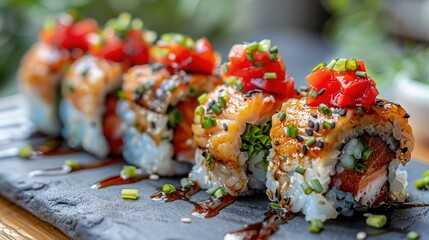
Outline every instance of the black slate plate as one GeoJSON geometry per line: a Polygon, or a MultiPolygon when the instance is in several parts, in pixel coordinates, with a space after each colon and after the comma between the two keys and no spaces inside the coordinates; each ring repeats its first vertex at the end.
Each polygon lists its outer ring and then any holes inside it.
{"type": "MultiPolygon", "coordinates": [[[[101,179],[118,174],[122,167],[121,165],[114,165],[92,170],[86,170],[62,176],[29,177],[28,173],[33,170],[61,166],[66,159],[72,159],[87,163],[96,161],[93,157],[84,153],[77,153],[63,156],[50,157],[34,160],[24,160],[13,157],[0,159],[0,193],[31,212],[40,218],[52,224],[71,237],[79,239],[223,239],[224,235],[231,231],[241,229],[246,224],[254,223],[262,220],[265,212],[268,208],[268,200],[264,195],[248,197],[240,199],[220,212],[219,216],[208,219],[204,219],[192,216],[193,206],[187,202],[179,201],[168,203],[162,203],[153,201],[148,197],[165,183],[179,185],[179,179],[174,178],[144,181],[124,186],[115,186],[99,190],[90,189],[91,185],[101,179]],[[136,201],[121,200],[121,188],[134,188],[140,190],[140,198],[136,201]],[[192,223],[186,224],[179,220],[184,217],[192,218],[192,223]]],[[[330,220],[326,222],[324,231],[317,235],[308,233],[308,225],[305,221],[303,216],[298,216],[283,226],[269,239],[356,239],[356,234],[361,231],[377,234],[373,239],[404,239],[407,232],[413,230],[421,234],[421,239],[429,239],[429,208],[415,208],[398,210],[388,213],[389,225],[386,229],[379,231],[366,227],[364,217],[360,216],[349,218],[341,217],[335,220],[330,220]]],[[[412,160],[406,167],[409,174],[409,190],[411,202],[429,203],[429,192],[415,190],[413,183],[429,166],[412,160]]],[[[0,137],[0,151],[23,143],[16,139],[11,143],[3,142],[0,137]]],[[[0,136],[14,131],[19,136],[17,129],[9,127],[0,127],[0,136]]],[[[3,112],[0,116],[0,120],[10,118],[9,114],[5,116],[3,112]]],[[[205,193],[201,193],[195,197],[203,198],[205,193]]],[[[19,118],[20,114],[14,113],[13,117],[19,118]]],[[[5,106],[0,106],[1,111],[5,106]]]]}

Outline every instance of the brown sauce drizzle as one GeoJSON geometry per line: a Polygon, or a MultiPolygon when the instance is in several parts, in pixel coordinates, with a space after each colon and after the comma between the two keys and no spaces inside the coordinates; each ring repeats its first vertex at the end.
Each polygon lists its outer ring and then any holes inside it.
{"type": "Polygon", "coordinates": [[[32,150],[30,154],[28,156],[29,159],[42,156],[54,156],[70,154],[73,153],[78,152],[81,150],[71,148],[67,146],[68,147],[64,147],[64,140],[60,138],[50,138],[52,139],[47,139],[43,144],[36,146],[32,146],[32,150]]]}
{"type": "Polygon", "coordinates": [[[212,196],[204,201],[194,201],[190,200],[191,196],[201,190],[200,186],[196,183],[192,183],[190,189],[187,190],[181,187],[177,188],[175,192],[167,194],[162,191],[157,192],[151,196],[152,199],[157,201],[170,202],[178,200],[186,201],[192,204],[195,208],[192,214],[195,216],[206,218],[214,217],[223,209],[234,202],[237,198],[230,195],[227,195],[221,198],[217,198],[212,196]]]}
{"type": "Polygon", "coordinates": [[[281,224],[285,224],[297,215],[291,212],[288,212],[284,209],[269,209],[265,214],[266,218],[262,221],[254,224],[251,224],[244,228],[239,230],[227,233],[224,239],[230,239],[251,240],[264,240],[276,232],[281,224]]]}
{"type": "Polygon", "coordinates": [[[96,189],[102,188],[115,185],[132,184],[130,183],[140,182],[138,181],[149,179],[149,175],[147,174],[138,174],[138,175],[128,178],[123,178],[120,176],[114,176],[103,180],[92,185],[91,188],[96,189]]]}
{"type": "Polygon", "coordinates": [[[36,170],[29,173],[30,176],[34,177],[34,176],[55,175],[62,175],[82,170],[93,169],[120,163],[122,163],[125,161],[121,158],[108,158],[110,159],[99,160],[93,163],[87,164],[80,164],[76,166],[71,167],[64,165],[61,167],[48,169],[36,170]]]}

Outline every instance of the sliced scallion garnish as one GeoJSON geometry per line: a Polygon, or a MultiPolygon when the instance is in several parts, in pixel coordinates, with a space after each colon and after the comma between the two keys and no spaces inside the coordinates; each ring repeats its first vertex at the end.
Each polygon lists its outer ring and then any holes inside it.
{"type": "Polygon", "coordinates": [[[279,52],[277,51],[279,51],[277,46],[273,46],[270,50],[271,55],[272,54],[275,54],[279,52]]]}
{"type": "Polygon", "coordinates": [[[218,104],[221,108],[225,108],[226,106],[226,102],[225,97],[221,96],[218,96],[218,104]]]}
{"type": "Polygon", "coordinates": [[[369,148],[365,149],[362,153],[362,158],[360,158],[364,161],[368,160],[372,153],[373,153],[373,149],[369,148]]]}
{"type": "Polygon", "coordinates": [[[202,106],[198,106],[195,110],[195,113],[198,115],[203,115],[204,113],[204,108],[202,106]]]}
{"type": "Polygon", "coordinates": [[[283,112],[279,112],[278,115],[278,119],[281,121],[285,120],[286,116],[287,115],[283,112]]]}
{"type": "Polygon", "coordinates": [[[316,143],[316,139],[313,137],[312,137],[308,139],[305,144],[307,147],[311,147],[312,145],[316,143]]]}
{"type": "Polygon", "coordinates": [[[209,115],[206,115],[204,120],[202,120],[201,124],[202,128],[208,128],[212,127],[216,125],[216,122],[213,116],[209,117],[206,117],[209,115]]]}
{"type": "Polygon", "coordinates": [[[325,104],[321,103],[318,108],[318,110],[322,113],[327,116],[330,116],[331,114],[331,109],[325,104]]]}
{"type": "Polygon", "coordinates": [[[297,127],[292,124],[289,124],[287,128],[287,131],[286,132],[288,137],[293,138],[295,138],[297,135],[297,127]]]}
{"type": "Polygon", "coordinates": [[[237,90],[240,91],[242,91],[244,88],[241,82],[237,82],[235,85],[237,90]]]}
{"type": "Polygon", "coordinates": [[[134,166],[125,165],[121,171],[120,175],[125,177],[127,178],[131,178],[136,176],[137,172],[137,168],[134,166]]]}
{"type": "Polygon", "coordinates": [[[66,160],[64,163],[64,165],[69,167],[73,169],[75,169],[79,168],[80,164],[80,162],[75,160],[66,160]]]}
{"type": "Polygon", "coordinates": [[[387,217],[384,215],[370,215],[366,220],[366,224],[371,227],[376,228],[381,228],[385,226],[387,222],[387,217]]]}
{"type": "Polygon", "coordinates": [[[345,68],[348,70],[353,71],[357,70],[359,66],[356,60],[357,59],[347,59],[345,63],[345,68]]]}
{"type": "Polygon", "coordinates": [[[219,105],[215,103],[215,104],[212,105],[210,109],[212,110],[214,114],[219,115],[222,113],[222,110],[219,105]]]}
{"type": "Polygon", "coordinates": [[[311,186],[314,191],[314,192],[318,193],[322,193],[323,191],[323,187],[321,185],[319,180],[317,179],[313,179],[309,181],[309,182],[311,186]]]}
{"type": "Polygon", "coordinates": [[[428,185],[429,187],[429,177],[426,177],[419,179],[414,182],[415,185],[417,189],[423,189],[427,187],[428,185]]]}
{"type": "Polygon", "coordinates": [[[139,190],[135,189],[122,189],[121,195],[122,197],[122,199],[127,199],[136,200],[138,198],[139,194],[139,190]]]}
{"type": "Polygon", "coordinates": [[[213,195],[217,198],[221,198],[225,196],[226,196],[227,192],[225,189],[226,188],[221,187],[215,191],[213,195]]]}
{"type": "Polygon", "coordinates": [[[202,104],[207,101],[208,97],[207,93],[205,93],[201,94],[198,98],[198,102],[201,104],[202,104]]]}
{"type": "Polygon", "coordinates": [[[294,170],[296,172],[302,175],[304,175],[306,170],[306,169],[299,166],[296,166],[294,170]]]}
{"type": "Polygon", "coordinates": [[[266,79],[275,79],[277,78],[277,74],[274,72],[265,72],[263,78],[266,79]]]}
{"type": "Polygon", "coordinates": [[[269,52],[270,50],[271,44],[271,40],[267,39],[265,39],[261,41],[260,40],[258,50],[264,52],[269,52]]]}
{"type": "Polygon", "coordinates": [[[224,73],[228,73],[229,71],[229,69],[226,63],[225,62],[222,66],[224,73]]]}
{"type": "Polygon", "coordinates": [[[252,62],[252,66],[258,67],[262,67],[266,64],[263,62],[252,62]]]}
{"type": "Polygon", "coordinates": [[[251,61],[255,60],[255,56],[254,56],[253,52],[248,52],[246,55],[247,60],[251,61]]]}
{"type": "Polygon", "coordinates": [[[301,187],[306,195],[308,195],[312,193],[313,191],[313,190],[310,184],[306,181],[304,181],[301,185],[301,187]]]}
{"type": "Polygon", "coordinates": [[[310,224],[309,231],[312,233],[320,233],[323,228],[323,222],[319,219],[312,219],[311,221],[310,219],[310,224]]]}
{"type": "Polygon", "coordinates": [[[341,161],[340,165],[344,167],[344,168],[353,169],[354,169],[356,164],[356,159],[352,156],[348,155],[345,155],[341,156],[341,161]]]}
{"type": "Polygon", "coordinates": [[[191,185],[188,178],[182,178],[180,182],[183,189],[188,190],[191,188],[191,185]]]}
{"type": "Polygon", "coordinates": [[[238,78],[236,77],[229,77],[225,82],[224,84],[227,86],[231,86],[236,84],[238,80],[238,78]]]}
{"type": "Polygon", "coordinates": [[[33,148],[29,145],[25,145],[21,147],[18,153],[18,156],[21,158],[27,158],[31,157],[31,156],[33,152],[33,148]]]}
{"type": "Polygon", "coordinates": [[[270,208],[274,209],[278,209],[282,208],[281,204],[276,202],[270,202],[269,205],[270,208]]]}
{"type": "Polygon", "coordinates": [[[257,42],[254,42],[247,44],[247,48],[246,48],[248,52],[252,52],[258,49],[259,47],[259,43],[257,42]]]}
{"type": "Polygon", "coordinates": [[[326,63],[324,62],[322,62],[318,64],[314,67],[313,66],[312,72],[314,72],[319,69],[326,66],[326,63]]]}
{"type": "Polygon", "coordinates": [[[327,68],[329,68],[331,71],[333,69],[337,61],[338,60],[334,59],[333,60],[332,59],[330,63],[328,63],[327,68]]]}
{"type": "Polygon", "coordinates": [[[419,233],[418,233],[414,231],[410,231],[406,236],[406,239],[409,240],[416,240],[420,239],[420,237],[419,233]]]}
{"type": "Polygon", "coordinates": [[[356,71],[356,73],[355,73],[357,77],[362,77],[360,78],[366,77],[366,72],[362,71],[356,71]]]}
{"type": "Polygon", "coordinates": [[[357,113],[360,115],[362,115],[366,113],[366,112],[365,108],[361,107],[358,107],[357,109],[357,113]]]}
{"type": "Polygon", "coordinates": [[[169,184],[164,184],[162,188],[162,191],[166,194],[170,194],[176,191],[176,189],[173,185],[169,184]]]}
{"type": "Polygon", "coordinates": [[[358,172],[363,174],[364,173],[368,170],[367,166],[362,163],[358,162],[360,163],[356,163],[354,170],[358,172]]]}

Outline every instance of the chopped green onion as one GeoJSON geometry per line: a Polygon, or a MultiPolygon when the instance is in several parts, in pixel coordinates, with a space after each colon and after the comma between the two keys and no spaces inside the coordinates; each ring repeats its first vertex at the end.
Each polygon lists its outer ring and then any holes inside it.
{"type": "Polygon", "coordinates": [[[125,99],[125,95],[126,97],[125,91],[121,90],[120,89],[117,93],[118,98],[121,99],[125,99]]]}
{"type": "Polygon", "coordinates": [[[294,171],[302,175],[304,175],[306,170],[306,169],[299,166],[296,166],[294,171]]]}
{"type": "Polygon", "coordinates": [[[145,90],[150,90],[153,86],[154,85],[150,82],[146,82],[143,86],[145,90]]]}
{"type": "Polygon", "coordinates": [[[139,194],[139,190],[135,189],[122,189],[121,195],[122,197],[122,199],[127,199],[136,200],[138,198],[139,194]]]}
{"type": "Polygon", "coordinates": [[[265,72],[263,78],[266,79],[275,79],[277,78],[277,74],[274,72],[265,72]]]}
{"type": "Polygon", "coordinates": [[[259,42],[259,46],[258,50],[264,52],[269,52],[270,50],[271,44],[271,40],[267,39],[265,39],[259,42]]]}
{"type": "Polygon", "coordinates": [[[368,169],[367,166],[362,163],[356,163],[354,170],[360,173],[364,173],[367,172],[368,169]]]}
{"type": "Polygon", "coordinates": [[[215,104],[212,105],[210,109],[217,115],[220,115],[222,112],[222,110],[219,105],[215,103],[215,104]]]}
{"type": "Polygon", "coordinates": [[[314,72],[319,69],[323,67],[326,67],[326,63],[322,62],[318,64],[312,69],[312,72],[314,72]]]}
{"type": "Polygon", "coordinates": [[[161,137],[161,141],[170,140],[170,136],[169,135],[165,135],[161,137]]]}
{"type": "Polygon", "coordinates": [[[269,60],[272,62],[276,62],[278,59],[276,54],[270,54],[269,56],[269,60]]]}
{"type": "Polygon", "coordinates": [[[207,93],[205,93],[201,94],[198,98],[198,102],[201,104],[202,104],[207,101],[208,97],[207,93]]]}
{"type": "Polygon", "coordinates": [[[218,104],[221,108],[225,108],[226,106],[226,102],[225,97],[221,96],[218,96],[218,104]]]}
{"type": "Polygon", "coordinates": [[[226,188],[221,187],[215,191],[213,195],[217,198],[221,198],[227,195],[227,193],[225,189],[226,188]]]}
{"type": "Polygon", "coordinates": [[[69,83],[68,85],[67,83],[67,90],[71,92],[75,91],[74,90],[74,85],[73,85],[69,83]]]}
{"type": "Polygon", "coordinates": [[[262,67],[266,64],[263,62],[252,62],[252,66],[258,67],[262,67]]]}
{"type": "Polygon", "coordinates": [[[337,61],[338,60],[334,59],[332,60],[331,61],[327,66],[327,69],[328,67],[331,71],[335,65],[337,61]]]}
{"type": "Polygon", "coordinates": [[[270,52],[271,54],[278,53],[278,47],[277,46],[273,46],[270,50],[270,52]]]}
{"type": "Polygon", "coordinates": [[[332,128],[332,123],[328,122],[329,121],[325,121],[324,120],[323,125],[326,129],[332,129],[333,127],[332,128]]]}
{"type": "Polygon", "coordinates": [[[127,178],[131,178],[136,176],[137,172],[137,168],[134,166],[125,165],[124,167],[123,165],[123,168],[121,172],[121,176],[125,176],[127,178]]]}
{"type": "Polygon", "coordinates": [[[309,181],[309,183],[314,191],[314,192],[319,193],[323,192],[323,187],[321,185],[319,180],[317,179],[313,179],[309,181]]]}
{"type": "Polygon", "coordinates": [[[135,29],[142,29],[144,25],[142,20],[140,19],[133,19],[131,23],[132,28],[135,29]]]}
{"type": "Polygon", "coordinates": [[[237,77],[231,77],[227,79],[224,84],[227,86],[235,85],[237,83],[238,79],[237,77]]]}
{"type": "Polygon", "coordinates": [[[189,179],[185,178],[182,178],[180,182],[183,189],[188,190],[191,188],[191,184],[189,183],[189,179]]]}
{"type": "Polygon", "coordinates": [[[340,165],[345,168],[352,169],[354,169],[356,164],[356,159],[352,156],[348,155],[344,155],[341,157],[341,161],[340,165]]]}
{"type": "Polygon", "coordinates": [[[381,228],[385,226],[387,222],[387,217],[384,215],[370,215],[366,220],[366,224],[371,227],[376,228],[381,228]]]}
{"type": "Polygon", "coordinates": [[[318,98],[319,96],[319,92],[312,88],[309,92],[308,94],[312,97],[314,98],[318,98]]]}
{"type": "Polygon", "coordinates": [[[202,128],[208,128],[212,127],[216,125],[216,122],[213,116],[209,117],[208,118],[206,114],[206,116],[205,119],[201,121],[202,128]]]}
{"type": "Polygon", "coordinates": [[[362,156],[361,160],[362,159],[364,161],[368,160],[372,153],[373,153],[373,149],[369,148],[367,148],[367,149],[363,151],[362,156]]]}
{"type": "Polygon", "coordinates": [[[228,73],[229,71],[229,69],[226,63],[225,62],[222,66],[224,73],[228,73]]]}
{"type": "Polygon", "coordinates": [[[79,168],[80,164],[80,162],[75,160],[66,160],[64,163],[64,165],[69,167],[73,169],[75,169],[79,168]]]}
{"type": "Polygon", "coordinates": [[[168,87],[169,92],[173,92],[177,87],[177,85],[173,84],[168,87]]]}
{"type": "Polygon", "coordinates": [[[235,85],[238,91],[242,91],[244,88],[241,82],[237,82],[236,85],[235,85]]]}
{"type": "Polygon", "coordinates": [[[429,170],[428,170],[423,173],[423,177],[429,177],[429,170]]]}
{"type": "Polygon", "coordinates": [[[292,124],[289,124],[287,128],[287,131],[286,132],[288,137],[293,138],[295,138],[297,135],[297,127],[292,124]]]}
{"type": "MultiPolygon", "coordinates": [[[[300,91],[307,92],[309,88],[308,86],[300,86],[299,89],[300,91]]],[[[317,94],[317,91],[316,92],[317,94]]]]}
{"type": "Polygon", "coordinates": [[[164,184],[162,188],[162,191],[166,194],[170,194],[176,191],[176,189],[173,185],[169,184],[164,184]]]}
{"type": "Polygon", "coordinates": [[[345,63],[345,68],[348,70],[353,71],[357,70],[359,66],[356,60],[357,59],[347,59],[345,63]]]}
{"type": "Polygon", "coordinates": [[[18,156],[21,158],[27,158],[31,157],[31,156],[33,152],[33,148],[29,145],[25,145],[21,147],[18,153],[18,156]]]}
{"type": "Polygon", "coordinates": [[[178,124],[182,123],[184,121],[184,117],[182,112],[178,109],[177,108],[173,108],[169,110],[168,115],[168,127],[175,129],[176,128],[178,124]]]}
{"type": "Polygon", "coordinates": [[[282,121],[286,118],[286,114],[283,112],[279,112],[278,114],[278,118],[281,122],[282,121]]]}
{"type": "Polygon", "coordinates": [[[221,187],[217,186],[213,186],[205,191],[207,192],[207,193],[211,195],[215,195],[213,194],[221,187]]]}
{"type": "Polygon", "coordinates": [[[269,205],[270,208],[274,209],[278,209],[282,208],[281,204],[276,202],[270,202],[269,205]]]}
{"type": "Polygon", "coordinates": [[[358,107],[357,109],[357,113],[360,115],[362,115],[366,113],[366,112],[365,108],[361,107],[358,107]]]}
{"type": "Polygon", "coordinates": [[[323,224],[321,220],[319,219],[312,219],[311,221],[310,219],[310,224],[309,231],[312,233],[320,233],[323,228],[323,224]]]}
{"type": "Polygon", "coordinates": [[[360,78],[366,77],[366,72],[362,71],[356,71],[356,73],[355,73],[357,77],[362,77],[360,78]]]}
{"type": "Polygon", "coordinates": [[[341,58],[337,60],[333,69],[334,70],[341,72],[345,72],[346,70],[346,66],[345,66],[347,59],[341,58]]]}
{"type": "Polygon", "coordinates": [[[204,113],[204,108],[202,106],[198,106],[195,110],[195,114],[199,115],[203,115],[204,113]]]}
{"type": "Polygon", "coordinates": [[[255,42],[254,42],[247,44],[247,48],[246,48],[248,52],[252,52],[258,49],[259,47],[259,43],[255,42]]]}
{"type": "Polygon", "coordinates": [[[322,103],[321,103],[318,108],[318,110],[324,114],[324,115],[329,116],[331,115],[331,109],[326,105],[322,103]]]}
{"type": "Polygon", "coordinates": [[[316,143],[316,139],[313,137],[312,137],[308,139],[305,144],[307,147],[311,147],[312,145],[316,143]]]}
{"type": "Polygon", "coordinates": [[[406,236],[406,239],[409,240],[416,240],[420,239],[420,237],[419,233],[418,233],[414,231],[410,231],[406,236]]]}
{"type": "Polygon", "coordinates": [[[196,91],[196,87],[195,86],[191,86],[189,90],[190,94],[194,94],[196,91]]]}
{"type": "Polygon", "coordinates": [[[429,187],[429,177],[424,177],[424,178],[416,180],[414,183],[417,189],[423,189],[427,187],[428,185],[429,187]]]}
{"type": "Polygon", "coordinates": [[[246,54],[247,60],[251,61],[255,60],[254,54],[251,52],[250,52],[246,54]]]}
{"type": "Polygon", "coordinates": [[[313,189],[312,189],[310,184],[306,181],[304,181],[301,185],[301,187],[306,195],[308,195],[312,193],[313,191],[313,189]]]}

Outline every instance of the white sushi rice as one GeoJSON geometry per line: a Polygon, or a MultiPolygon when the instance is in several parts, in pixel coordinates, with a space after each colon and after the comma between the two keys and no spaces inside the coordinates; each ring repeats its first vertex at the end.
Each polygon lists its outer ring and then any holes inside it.
{"type": "MultiPolygon", "coordinates": [[[[389,184],[389,190],[392,200],[401,202],[405,201],[408,196],[406,191],[407,183],[407,175],[405,171],[398,169],[400,163],[398,149],[398,142],[402,137],[395,128],[399,122],[393,124],[389,123],[373,126],[368,125],[364,126],[358,126],[351,131],[348,128],[336,136],[337,139],[324,139],[328,141],[338,142],[335,150],[328,154],[323,160],[319,158],[311,159],[306,156],[304,162],[308,165],[300,166],[306,168],[305,177],[295,172],[296,164],[290,164],[297,161],[287,161],[287,157],[283,156],[284,160],[280,163],[274,164],[271,160],[269,165],[266,183],[267,189],[267,194],[272,201],[280,201],[284,198],[290,198],[288,206],[292,212],[303,212],[307,221],[314,219],[320,219],[324,221],[328,219],[335,218],[341,211],[337,212],[336,208],[340,207],[347,210],[347,203],[341,203],[329,193],[330,187],[331,176],[343,168],[338,164],[342,146],[346,143],[364,134],[380,137],[396,155],[396,158],[391,161],[388,167],[388,175],[387,180],[389,184]],[[313,193],[306,195],[301,186],[302,182],[318,178],[323,190],[323,194],[313,193]],[[280,193],[276,190],[280,188],[280,193]],[[276,180],[274,178],[277,173],[276,180]]],[[[356,202],[363,198],[363,202],[369,202],[375,198],[379,191],[386,181],[386,179],[381,179],[372,183],[362,195],[355,196],[354,201],[356,202]]],[[[267,159],[272,159],[276,153],[273,149],[267,159]]],[[[351,213],[346,211],[345,215],[351,213]]],[[[338,188],[337,192],[341,192],[338,188]]]]}
{"type": "Polygon", "coordinates": [[[60,128],[61,124],[58,118],[58,113],[57,111],[58,107],[56,101],[50,102],[44,100],[37,94],[31,92],[33,91],[27,91],[24,95],[25,97],[30,121],[33,123],[35,128],[39,131],[50,136],[58,136],[60,133],[60,128]]]}
{"type": "MultiPolygon", "coordinates": [[[[67,99],[62,99],[60,106],[60,117],[64,124],[63,128],[62,133],[64,137],[68,142],[70,146],[77,147],[82,147],[86,151],[98,157],[102,158],[107,156],[110,150],[108,143],[104,136],[102,126],[101,118],[95,119],[90,119],[84,115],[74,107],[72,103],[67,99]]],[[[100,109],[100,113],[104,111],[104,109],[100,109]]]]}
{"type": "MultiPolygon", "coordinates": [[[[141,168],[145,172],[149,174],[157,174],[161,176],[170,176],[187,174],[190,170],[191,166],[187,163],[177,161],[173,159],[174,151],[173,144],[168,140],[162,140],[158,145],[147,132],[141,132],[136,128],[134,126],[136,114],[131,110],[128,101],[120,100],[117,106],[117,112],[122,120],[123,128],[125,129],[124,140],[123,155],[127,162],[141,168]]],[[[167,128],[168,116],[155,113],[140,107],[139,111],[145,111],[144,115],[152,120],[157,118],[156,125],[157,125],[156,129],[151,129],[152,133],[153,134],[172,137],[173,132],[167,128]]]]}
{"type": "Polygon", "coordinates": [[[249,155],[245,152],[241,152],[239,157],[241,165],[241,168],[231,168],[227,165],[223,165],[218,163],[214,163],[212,171],[207,170],[207,163],[206,158],[202,155],[203,151],[201,149],[197,149],[195,155],[195,160],[196,162],[191,171],[189,177],[191,180],[196,182],[204,189],[208,189],[215,186],[218,187],[224,187],[229,194],[234,195],[238,192],[242,195],[250,195],[262,192],[266,188],[265,183],[266,173],[262,165],[262,161],[265,155],[263,151],[253,154],[251,158],[247,161],[249,155]]]}

